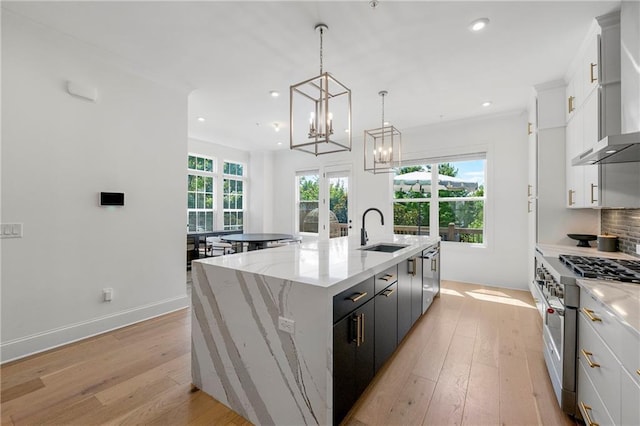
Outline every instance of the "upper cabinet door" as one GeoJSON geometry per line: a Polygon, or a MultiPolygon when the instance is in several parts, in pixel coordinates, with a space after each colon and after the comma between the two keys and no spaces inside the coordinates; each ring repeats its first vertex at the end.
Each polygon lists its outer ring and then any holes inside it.
{"type": "Polygon", "coordinates": [[[580,66],[580,70],[584,96],[586,100],[591,92],[600,85],[600,35],[594,31],[589,34],[584,57],[580,66]]]}

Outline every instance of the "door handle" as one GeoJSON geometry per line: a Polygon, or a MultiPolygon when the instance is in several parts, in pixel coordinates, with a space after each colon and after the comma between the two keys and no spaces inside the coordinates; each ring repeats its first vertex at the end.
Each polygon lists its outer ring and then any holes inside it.
{"type": "Polygon", "coordinates": [[[590,83],[593,83],[597,81],[597,77],[594,73],[594,68],[598,65],[595,63],[590,63],[590,83]]]}
{"type": "Polygon", "coordinates": [[[594,355],[590,352],[588,352],[583,349],[581,351],[583,355],[587,361],[590,367],[593,368],[600,367],[600,364],[596,363],[591,360],[591,356],[594,355]]]}
{"type": "Polygon", "coordinates": [[[580,402],[581,406],[586,417],[587,423],[588,426],[599,426],[599,424],[592,421],[592,420],[589,413],[592,409],[593,408],[589,406],[584,403],[585,402],[580,402]]]}
{"type": "Polygon", "coordinates": [[[436,271],[437,267],[437,264],[436,259],[434,256],[431,260],[431,271],[436,271]]]}
{"type": "Polygon", "coordinates": [[[594,198],[594,188],[596,188],[599,186],[592,183],[590,184],[591,188],[591,203],[596,203],[598,200],[594,198]]]}
{"type": "Polygon", "coordinates": [[[386,297],[388,297],[396,290],[392,289],[388,289],[386,290],[381,294],[384,295],[386,297]]]}
{"type": "Polygon", "coordinates": [[[350,300],[355,303],[367,295],[367,292],[362,292],[364,293],[355,294],[349,297],[349,301],[350,300]]]}

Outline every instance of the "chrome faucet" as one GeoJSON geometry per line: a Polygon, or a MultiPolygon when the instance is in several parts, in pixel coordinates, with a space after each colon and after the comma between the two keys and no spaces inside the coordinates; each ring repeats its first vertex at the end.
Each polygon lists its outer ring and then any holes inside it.
{"type": "Polygon", "coordinates": [[[381,224],[384,225],[384,219],[383,214],[379,209],[375,208],[368,208],[368,209],[364,211],[362,219],[361,238],[361,245],[363,246],[367,244],[368,238],[367,233],[365,229],[365,220],[366,214],[370,211],[376,211],[380,214],[381,220],[381,224]]]}

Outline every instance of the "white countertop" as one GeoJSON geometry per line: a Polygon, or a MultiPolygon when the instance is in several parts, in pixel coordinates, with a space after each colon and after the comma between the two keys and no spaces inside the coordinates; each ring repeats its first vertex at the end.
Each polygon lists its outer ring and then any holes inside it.
{"type": "Polygon", "coordinates": [[[542,253],[546,257],[559,257],[560,254],[586,256],[619,259],[633,259],[637,260],[640,258],[621,252],[610,252],[598,251],[596,247],[591,247],[589,248],[565,245],[541,244],[537,244],[536,246],[542,253]]]}
{"type": "Polygon", "coordinates": [[[195,262],[281,279],[324,287],[329,287],[346,280],[350,281],[371,276],[425,249],[439,241],[439,237],[404,235],[389,235],[388,237],[371,238],[366,247],[379,243],[407,244],[407,247],[391,253],[360,250],[360,236],[333,238],[328,240],[306,239],[301,243],[272,248],[216,257],[200,259],[195,262]]]}
{"type": "Polygon", "coordinates": [[[640,336],[640,284],[615,282],[610,281],[586,279],[579,279],[577,282],[579,286],[583,288],[609,309],[623,325],[631,328],[636,334],[640,336]]]}

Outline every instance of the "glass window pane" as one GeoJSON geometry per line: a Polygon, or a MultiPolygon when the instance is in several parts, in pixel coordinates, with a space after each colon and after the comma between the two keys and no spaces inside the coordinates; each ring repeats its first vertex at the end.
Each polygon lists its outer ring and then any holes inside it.
{"type": "Polygon", "coordinates": [[[213,213],[211,212],[205,212],[205,225],[206,231],[213,231],[213,213]]]}
{"type": "Polygon", "coordinates": [[[189,192],[188,195],[188,207],[189,209],[193,209],[196,208],[195,195],[195,193],[191,192],[189,192]]]}
{"type": "Polygon", "coordinates": [[[188,168],[191,169],[196,169],[196,158],[197,157],[189,155],[191,156],[188,156],[188,168]]]}
{"type": "Polygon", "coordinates": [[[223,184],[223,193],[228,194],[229,192],[229,181],[228,179],[224,179],[223,184]]]}
{"type": "Polygon", "coordinates": [[[204,212],[198,212],[197,215],[197,230],[200,232],[205,231],[205,217],[204,212]]]}
{"type": "Polygon", "coordinates": [[[243,196],[239,195],[238,197],[237,195],[237,201],[236,206],[237,204],[237,209],[242,209],[244,208],[243,203],[243,196]]]}
{"type": "Polygon", "coordinates": [[[237,175],[239,176],[243,176],[243,165],[239,164],[237,164],[237,175]]]}
{"type": "Polygon", "coordinates": [[[459,197],[482,196],[477,191],[484,186],[484,182],[486,159],[480,159],[478,160],[473,160],[457,161],[438,164],[438,168],[440,175],[440,188],[439,195],[442,197],[459,197]]]}
{"type": "Polygon", "coordinates": [[[223,209],[228,209],[229,207],[229,195],[224,195],[223,198],[223,209]]]}
{"type": "Polygon", "coordinates": [[[240,225],[241,228],[243,224],[243,214],[242,212],[238,212],[237,215],[237,224],[240,225]]]}
{"type": "Polygon", "coordinates": [[[394,202],[394,233],[399,234],[424,235],[429,235],[430,207],[430,202],[394,202]]]}
{"type": "Polygon", "coordinates": [[[299,197],[300,201],[317,201],[319,198],[319,175],[308,175],[306,176],[300,176],[298,180],[299,185],[299,197]]]}
{"type": "Polygon", "coordinates": [[[213,171],[213,161],[210,159],[205,159],[204,164],[204,170],[209,172],[213,171]]]}
{"type": "Polygon", "coordinates": [[[204,180],[205,186],[204,191],[210,193],[214,192],[213,191],[213,178],[211,177],[205,177],[204,180]]]}
{"type": "Polygon", "coordinates": [[[234,180],[230,180],[230,187],[229,189],[230,193],[235,193],[236,191],[236,182],[238,182],[234,180]]]}
{"type": "Polygon", "coordinates": [[[236,189],[238,193],[242,193],[243,191],[243,182],[239,180],[236,184],[236,189]]]}
{"type": "Polygon", "coordinates": [[[202,209],[205,207],[204,198],[205,195],[202,193],[197,193],[196,196],[196,208],[198,209],[202,209]]]}
{"type": "Polygon", "coordinates": [[[188,175],[188,191],[195,191],[196,189],[196,176],[194,175],[188,175]]]}
{"type": "Polygon", "coordinates": [[[484,201],[452,201],[439,203],[440,231],[443,240],[448,241],[475,243],[483,243],[484,213],[484,201]]]}
{"type": "Polygon", "coordinates": [[[197,228],[196,217],[197,219],[196,213],[194,212],[189,212],[188,217],[188,228],[189,232],[195,232],[197,228]]]}
{"type": "Polygon", "coordinates": [[[213,196],[210,194],[205,194],[205,206],[203,206],[207,209],[212,209],[213,207],[213,196]]]}
{"type": "Polygon", "coordinates": [[[204,158],[200,157],[198,157],[197,160],[197,170],[204,170],[204,158]]]}

